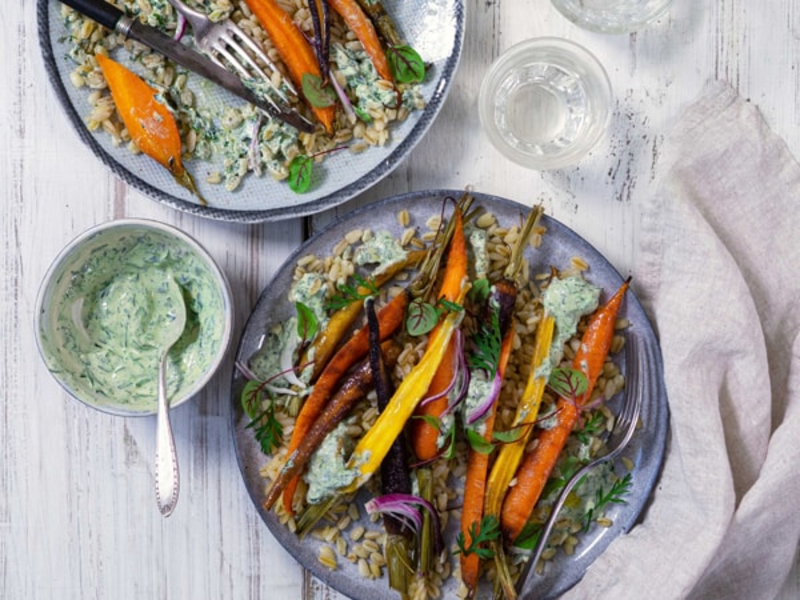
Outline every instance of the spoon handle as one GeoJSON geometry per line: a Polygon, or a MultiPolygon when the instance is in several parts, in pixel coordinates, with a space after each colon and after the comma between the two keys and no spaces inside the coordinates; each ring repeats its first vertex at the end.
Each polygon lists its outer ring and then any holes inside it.
{"type": "Polygon", "coordinates": [[[158,384],[158,401],[156,439],[155,474],[155,485],[156,497],[160,511],[164,517],[170,516],[177,502],[179,489],[179,472],[177,455],[169,415],[169,407],[167,401],[166,378],[166,370],[167,356],[165,352],[159,365],[158,384]]]}

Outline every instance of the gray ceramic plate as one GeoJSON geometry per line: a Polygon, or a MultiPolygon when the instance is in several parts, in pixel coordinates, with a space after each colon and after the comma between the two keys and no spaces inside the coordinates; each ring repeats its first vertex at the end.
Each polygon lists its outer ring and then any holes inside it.
{"type": "MultiPolygon", "coordinates": [[[[268,175],[257,177],[249,174],[236,192],[227,192],[222,184],[206,184],[204,172],[221,170],[221,166],[192,160],[187,166],[193,172],[201,192],[210,204],[202,207],[191,194],[175,183],[170,175],[154,161],[144,156],[134,156],[124,148],[114,148],[109,135],[87,131],[84,118],[90,113],[86,90],[77,90],[70,81],[69,75],[76,65],[67,57],[68,47],[62,40],[67,33],[60,16],[61,4],[53,0],[36,0],[40,43],[49,77],[67,116],[83,141],[121,179],[157,200],[179,210],[218,220],[238,222],[261,222],[308,215],[343,203],[377,183],[401,163],[421,139],[439,112],[450,88],[461,54],[465,17],[463,0],[410,0],[392,4],[393,15],[409,44],[415,48],[429,66],[422,92],[427,104],[425,110],[412,112],[404,122],[392,124],[389,144],[356,154],[344,150],[329,156],[315,172],[315,182],[311,190],[301,195],[293,193],[286,183],[273,181],[268,175]]],[[[226,92],[215,88],[213,101],[236,105],[242,102],[226,92]]]]}
{"type": "MultiPolygon", "coordinates": [[[[649,390],[641,416],[642,424],[624,455],[634,461],[633,482],[626,504],[615,505],[606,512],[614,524],[608,528],[595,528],[583,536],[573,556],[557,555],[543,576],[531,576],[525,597],[550,598],[557,596],[579,581],[594,560],[614,538],[626,532],[635,524],[649,497],[660,470],[668,429],[668,409],[659,348],[652,328],[640,304],[633,293],[628,293],[621,314],[631,322],[626,334],[638,337],[645,356],[645,366],[641,377],[649,390]]],[[[390,198],[349,214],[316,235],[297,250],[286,262],[263,292],[246,326],[238,349],[237,360],[246,363],[258,348],[263,334],[271,324],[292,316],[293,308],[286,299],[296,261],[300,256],[310,253],[327,255],[344,234],[356,228],[385,229],[399,236],[401,228],[396,219],[397,212],[404,207],[412,215],[412,224],[422,224],[438,211],[444,196],[459,197],[460,191],[439,190],[407,194],[390,198]]],[[[337,571],[330,572],[317,561],[320,543],[311,539],[301,541],[278,522],[274,513],[262,510],[265,483],[258,470],[267,462],[247,425],[239,400],[244,380],[236,373],[232,387],[232,424],[237,455],[246,486],[262,518],[273,534],[302,565],[335,589],[355,599],[373,600],[398,597],[389,589],[385,579],[370,581],[360,578],[355,566],[341,558],[337,571]]],[[[586,277],[604,289],[605,297],[620,285],[623,278],[593,247],[571,230],[552,218],[544,217],[542,222],[548,229],[538,250],[528,249],[527,256],[534,272],[546,272],[549,266],[566,267],[573,256],[581,256],[591,265],[586,277]]],[[[494,213],[502,223],[513,223],[530,210],[523,205],[493,196],[475,194],[475,203],[494,213]]],[[[454,597],[456,584],[452,577],[442,595],[446,598],[454,597]]],[[[447,530],[446,539],[453,541],[455,533],[447,530]]],[[[612,411],[618,407],[619,397],[611,403],[612,411]]]]}

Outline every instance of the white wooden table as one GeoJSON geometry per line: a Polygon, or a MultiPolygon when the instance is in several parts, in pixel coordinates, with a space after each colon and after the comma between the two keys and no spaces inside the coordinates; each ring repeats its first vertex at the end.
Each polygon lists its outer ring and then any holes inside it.
{"type": "MultiPolygon", "coordinates": [[[[0,401],[0,597],[8,599],[169,598],[257,598],[284,599],[337,597],[309,576],[278,545],[258,517],[239,475],[229,425],[230,360],[203,393],[174,412],[173,420],[183,476],[182,494],[176,512],[166,521],[158,513],[153,496],[154,419],[118,419],[87,408],[66,396],[47,372],[37,353],[33,335],[33,307],[39,283],[52,259],[67,241],[94,224],[118,217],[148,217],[175,224],[205,244],[227,272],[236,295],[236,337],[261,290],[289,252],[302,241],[302,220],[247,226],[208,221],[169,210],[120,182],[89,152],[69,126],[48,83],[38,48],[34,0],[0,3],[0,174],[2,273],[0,401]]],[[[634,35],[608,36],[581,31],[558,15],[547,0],[468,1],[464,54],[452,90],[438,119],[410,157],[387,178],[357,200],[312,220],[315,227],[363,202],[400,192],[469,186],[529,204],[543,198],[548,212],[585,236],[624,273],[635,266],[642,198],[652,192],[654,167],[669,126],[709,79],[725,79],[762,109],[768,123],[800,157],[800,94],[799,61],[800,0],[676,0],[668,16],[655,26],[634,35]],[[476,102],[480,82],[493,58],[511,45],[532,36],[563,36],[588,46],[608,68],[616,99],[611,133],[577,168],[545,173],[529,171],[503,160],[479,129],[476,102]]],[[[797,568],[785,587],[785,598],[800,598],[800,578],[797,568]]]]}

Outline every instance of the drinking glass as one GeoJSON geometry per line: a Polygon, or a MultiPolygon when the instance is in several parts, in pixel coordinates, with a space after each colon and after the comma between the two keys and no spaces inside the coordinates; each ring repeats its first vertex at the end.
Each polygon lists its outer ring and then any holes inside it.
{"type": "Polygon", "coordinates": [[[603,33],[628,33],[641,29],[659,18],[668,10],[671,0],[551,0],[554,7],[566,18],[582,28],[603,33]]]}
{"type": "Polygon", "coordinates": [[[576,163],[596,145],[606,132],[610,119],[612,99],[611,86],[605,69],[587,49],[573,42],[561,38],[543,37],[528,40],[511,47],[493,63],[483,81],[479,96],[479,114],[482,125],[493,145],[506,157],[529,168],[545,170],[562,168],[576,163]]]}

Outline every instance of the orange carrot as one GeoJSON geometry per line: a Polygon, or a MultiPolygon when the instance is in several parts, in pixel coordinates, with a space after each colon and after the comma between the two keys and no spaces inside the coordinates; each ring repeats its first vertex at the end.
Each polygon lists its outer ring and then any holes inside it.
{"type": "Polygon", "coordinates": [[[580,399],[559,398],[557,405],[557,423],[553,428],[541,430],[536,447],[524,456],[516,475],[517,483],[509,490],[503,503],[501,515],[501,529],[506,540],[511,543],[519,535],[530,516],[569,436],[578,420],[580,409],[589,397],[602,370],[612,342],[617,315],[630,282],[629,277],[606,303],[593,314],[573,360],[573,368],[582,371],[587,378],[588,388],[580,399]]]}
{"type": "Polygon", "coordinates": [[[378,74],[382,79],[392,82],[394,81],[387,59],[376,30],[372,22],[355,0],[328,0],[331,7],[342,17],[361,43],[369,56],[378,74]]]}
{"type": "MultiPolygon", "coordinates": [[[[453,216],[455,224],[451,241],[444,275],[440,289],[439,297],[451,302],[455,302],[463,281],[467,275],[467,252],[461,211],[457,209],[453,216]]],[[[439,451],[437,442],[439,435],[438,429],[422,418],[414,418],[411,424],[411,438],[414,451],[418,460],[427,461],[435,458],[439,451]]],[[[428,389],[428,397],[444,392],[454,377],[456,344],[452,339],[428,389]]],[[[416,408],[415,417],[430,416],[438,418],[448,406],[448,398],[444,396],[416,408]]]]}
{"type": "MultiPolygon", "coordinates": [[[[369,334],[366,324],[354,334],[336,353],[324,369],[298,414],[288,447],[287,456],[291,456],[311,428],[314,422],[323,410],[341,378],[352,365],[367,355],[369,348],[369,334]]],[[[403,322],[410,295],[404,290],[382,308],[378,315],[380,326],[381,342],[392,335],[403,322]]],[[[295,491],[299,481],[299,475],[295,475],[283,491],[283,504],[287,514],[294,514],[292,506],[295,491]]]]}
{"type": "MultiPolygon", "coordinates": [[[[305,365],[313,361],[312,370],[310,381],[314,382],[321,373],[340,341],[357,317],[363,306],[364,298],[350,303],[333,314],[324,330],[318,334],[304,352],[298,364],[305,365]]],[[[394,264],[386,269],[374,278],[375,287],[380,288],[405,269],[415,265],[423,259],[428,252],[424,250],[410,251],[405,259],[394,264]]],[[[365,287],[359,286],[357,290],[359,294],[366,296],[371,291],[365,287]]]]}
{"type": "MultiPolygon", "coordinates": [[[[300,474],[316,449],[318,448],[324,439],[350,411],[356,403],[375,387],[370,363],[365,360],[351,372],[305,433],[295,449],[287,454],[287,458],[283,466],[267,492],[263,506],[269,510],[285,487],[295,477],[300,474]]],[[[388,339],[380,346],[385,361],[389,369],[393,367],[400,353],[400,347],[394,342],[388,339]]]]}
{"type": "MultiPolygon", "coordinates": [[[[302,90],[303,75],[310,74],[319,77],[321,81],[328,75],[321,73],[314,51],[299,28],[295,24],[290,15],[281,8],[275,0],[245,0],[245,2],[269,36],[286,66],[293,81],[298,89],[302,90]]],[[[335,106],[318,107],[311,105],[311,109],[329,134],[333,131],[333,121],[335,114],[335,106]]]]}
{"type": "Polygon", "coordinates": [[[206,204],[196,187],[192,177],[182,164],[181,155],[182,144],[178,127],[172,114],[167,107],[156,99],[157,91],[135,74],[122,65],[102,54],[95,55],[109,88],[118,112],[134,142],[140,150],[158,162],[168,170],[179,184],[188,189],[200,199],[201,203],[206,204]]]}
{"type": "MultiPolygon", "coordinates": [[[[468,458],[464,489],[460,529],[465,541],[465,547],[468,548],[474,543],[469,530],[474,527],[475,534],[480,533],[480,523],[483,517],[484,499],[488,475],[489,455],[482,453],[470,448],[468,454],[468,458]]],[[[462,580],[469,590],[471,597],[477,588],[480,568],[480,558],[477,552],[461,553],[460,558],[462,580]]],[[[498,365],[498,371],[502,380],[508,362],[513,344],[514,334],[514,328],[509,326],[503,339],[498,365]]],[[[487,442],[491,443],[493,436],[493,429],[496,412],[496,404],[487,417],[484,426],[483,438],[487,442]]]]}

